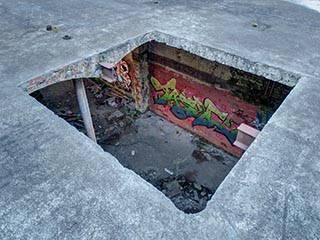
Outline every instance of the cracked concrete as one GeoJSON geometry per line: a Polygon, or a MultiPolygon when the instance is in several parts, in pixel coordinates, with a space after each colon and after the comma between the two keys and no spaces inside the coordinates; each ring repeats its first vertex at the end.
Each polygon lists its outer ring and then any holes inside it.
{"type": "Polygon", "coordinates": [[[320,129],[317,125],[320,111],[319,106],[320,25],[320,13],[283,1],[238,1],[234,0],[214,1],[161,1],[157,4],[147,0],[121,1],[100,1],[88,2],[73,0],[66,2],[32,1],[0,1],[1,23],[0,56],[0,135],[1,141],[0,162],[2,167],[0,179],[0,239],[221,239],[320,239],[320,232],[319,145],[320,129]],[[17,85],[72,63],[76,63],[90,56],[100,55],[101,59],[115,60],[141,43],[153,39],[186,50],[212,60],[216,60],[259,75],[265,74],[277,81],[288,80],[293,76],[295,87],[256,140],[222,183],[204,211],[194,215],[186,215],[177,210],[168,199],[131,171],[125,168],[113,157],[32,98],[17,85]],[[55,33],[44,31],[47,24],[58,26],[60,31],[55,33]],[[262,31],[251,26],[253,21],[269,26],[262,31]],[[74,38],[67,41],[61,38],[67,34],[74,38]]]}

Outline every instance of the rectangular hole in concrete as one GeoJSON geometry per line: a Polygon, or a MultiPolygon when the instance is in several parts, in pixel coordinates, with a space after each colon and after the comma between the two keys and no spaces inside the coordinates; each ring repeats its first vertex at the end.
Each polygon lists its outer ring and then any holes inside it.
{"type": "MultiPolygon", "coordinates": [[[[177,207],[187,213],[194,213],[203,210],[215,191],[242,155],[243,150],[233,145],[237,134],[237,128],[242,122],[260,131],[288,94],[292,88],[288,86],[215,62],[210,61],[190,53],[155,42],[151,42],[141,46],[127,55],[116,66],[114,79],[107,81],[100,79],[85,79],[85,86],[98,143],[107,151],[114,155],[124,166],[130,168],[170,198],[177,207]]],[[[32,94],[39,101],[79,130],[85,133],[84,127],[72,82],[67,81],[47,87],[32,94]]]]}

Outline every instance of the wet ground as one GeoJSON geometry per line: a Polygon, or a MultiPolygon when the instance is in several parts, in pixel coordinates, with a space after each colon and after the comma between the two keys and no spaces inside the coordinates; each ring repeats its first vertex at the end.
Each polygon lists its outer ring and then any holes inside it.
{"type": "MultiPolygon", "coordinates": [[[[107,87],[103,84],[98,84],[88,79],[85,83],[98,143],[102,148],[115,156],[121,164],[135,172],[170,198],[177,207],[187,213],[194,213],[203,210],[217,188],[235,164],[238,159],[195,135],[173,124],[149,111],[141,114],[134,110],[134,104],[129,97],[124,97],[118,92],[107,87]]],[[[34,95],[38,100],[80,131],[85,132],[72,83],[68,81],[42,90],[34,95]]]]}

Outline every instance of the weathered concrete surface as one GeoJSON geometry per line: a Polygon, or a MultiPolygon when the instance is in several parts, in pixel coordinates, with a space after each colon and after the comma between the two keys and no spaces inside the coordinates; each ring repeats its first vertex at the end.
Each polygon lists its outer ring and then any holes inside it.
{"type": "Polygon", "coordinates": [[[286,0],[286,1],[302,5],[303,6],[305,6],[309,8],[317,11],[320,12],[320,1],[318,0],[286,0]]]}
{"type": "Polygon", "coordinates": [[[320,185],[319,144],[320,129],[317,125],[320,114],[319,104],[320,26],[320,14],[304,7],[277,0],[263,1],[156,1],[141,0],[127,1],[100,1],[89,2],[74,0],[65,2],[51,1],[0,1],[1,36],[0,41],[0,98],[0,239],[238,239],[320,239],[320,185]],[[138,43],[155,39],[200,55],[209,59],[216,60],[261,75],[274,71],[270,76],[279,81],[284,77],[292,85],[295,78],[278,69],[283,69],[303,76],[295,88],[279,109],[261,134],[222,184],[205,210],[198,215],[185,215],[177,210],[167,198],[132,172],[122,167],[114,158],[18,88],[18,84],[52,70],[102,52],[105,59],[116,60],[138,43]],[[44,28],[49,24],[60,27],[59,33],[47,32],[44,28]],[[61,39],[66,34],[73,36],[71,40],[61,39]],[[255,28],[251,27],[253,21],[259,25],[255,28]],[[117,55],[117,45],[122,45],[117,55]]]}

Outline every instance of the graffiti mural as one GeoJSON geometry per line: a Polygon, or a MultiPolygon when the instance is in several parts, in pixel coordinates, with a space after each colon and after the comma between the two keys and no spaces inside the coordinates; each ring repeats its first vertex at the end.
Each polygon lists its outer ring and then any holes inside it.
{"type": "Polygon", "coordinates": [[[151,110],[183,128],[195,133],[219,147],[236,156],[240,157],[244,151],[233,145],[237,135],[237,128],[242,122],[256,128],[257,121],[256,117],[259,107],[249,103],[234,96],[231,91],[213,86],[214,85],[203,82],[161,65],[150,63],[149,68],[150,98],[149,105],[151,110]]]}
{"type": "Polygon", "coordinates": [[[188,118],[193,118],[192,127],[199,126],[204,126],[214,131],[223,135],[229,142],[231,145],[235,141],[237,133],[237,128],[238,124],[231,118],[229,118],[229,113],[219,110],[217,106],[213,103],[211,99],[205,98],[201,101],[194,96],[190,97],[187,97],[184,91],[179,91],[176,87],[176,79],[172,78],[168,83],[163,85],[155,78],[151,77],[150,81],[152,86],[156,92],[161,92],[153,99],[155,104],[161,105],[169,107],[172,114],[177,118],[181,120],[184,120],[188,118]]]}

